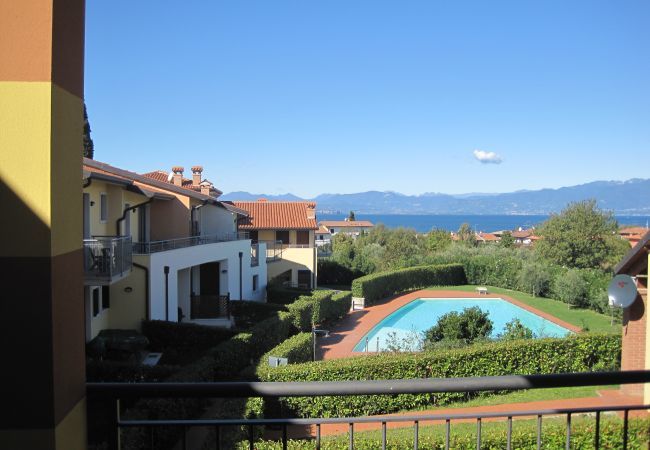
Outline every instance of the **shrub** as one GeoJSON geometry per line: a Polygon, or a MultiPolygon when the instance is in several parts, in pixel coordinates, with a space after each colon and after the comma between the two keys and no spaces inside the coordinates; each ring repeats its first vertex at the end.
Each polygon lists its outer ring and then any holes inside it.
{"type": "Polygon", "coordinates": [[[351,298],[351,293],[346,291],[339,292],[328,290],[317,290],[310,296],[302,296],[293,303],[288,305],[288,309],[293,317],[292,322],[297,329],[303,331],[310,331],[313,324],[321,324],[325,322],[336,320],[344,316],[350,308],[351,298]]]}
{"type": "Polygon", "coordinates": [[[519,319],[513,319],[505,324],[505,329],[504,333],[499,337],[504,340],[528,339],[532,339],[534,336],[532,330],[527,327],[523,325],[519,319]]]}
{"type": "Polygon", "coordinates": [[[234,301],[230,303],[232,315],[234,316],[236,325],[240,329],[248,329],[261,321],[273,316],[277,311],[286,311],[286,306],[279,304],[248,301],[234,301]]]}
{"type": "MultiPolygon", "coordinates": [[[[518,421],[512,429],[511,440],[511,447],[520,450],[537,450],[536,421],[518,421]]],[[[600,441],[601,448],[614,449],[623,449],[623,421],[613,418],[601,418],[600,441]]],[[[594,418],[575,418],[572,424],[571,435],[571,448],[594,448],[594,418]]],[[[637,450],[646,449],[650,438],[650,419],[646,418],[630,419],[628,426],[628,448],[637,450]]],[[[565,448],[566,436],[566,425],[561,420],[545,419],[542,437],[543,448],[557,449],[565,448]]],[[[483,424],[481,435],[481,449],[504,449],[508,447],[504,423],[483,424]]],[[[477,440],[475,432],[468,432],[467,428],[456,429],[452,426],[450,430],[450,439],[449,448],[460,450],[471,450],[476,449],[477,440]]],[[[440,427],[436,430],[421,429],[418,438],[419,448],[433,449],[437,450],[446,448],[444,431],[440,427]]],[[[414,448],[412,432],[403,429],[390,431],[386,448],[392,450],[408,450],[414,448]]],[[[372,435],[367,432],[354,434],[354,448],[358,450],[374,450],[382,446],[378,433],[372,435]]],[[[347,435],[325,437],[321,442],[321,450],[345,450],[349,448],[349,439],[347,435]]],[[[312,450],[315,446],[313,440],[289,440],[287,448],[291,450],[312,450]]],[[[281,442],[273,441],[257,441],[254,446],[258,450],[279,450],[283,448],[281,442]]],[[[242,441],[236,449],[243,450],[248,448],[248,441],[242,441]]]]}
{"type": "MultiPolygon", "coordinates": [[[[259,374],[262,381],[331,381],[362,380],[475,377],[482,376],[541,374],[609,370],[616,370],[620,363],[621,341],[619,336],[594,334],[572,336],[568,338],[504,341],[475,345],[461,349],[405,354],[381,354],[290,365],[259,374]]],[[[400,410],[448,404],[454,401],[465,400],[472,394],[462,393],[438,393],[409,395],[300,398],[287,398],[282,400],[299,415],[305,417],[357,416],[395,412],[400,410]]]]}
{"type": "Polygon", "coordinates": [[[438,320],[438,323],[425,332],[425,341],[429,343],[433,343],[441,341],[462,341],[467,344],[470,344],[477,340],[484,340],[488,338],[493,328],[493,323],[489,318],[489,313],[483,311],[478,307],[465,308],[461,313],[452,311],[441,316],[438,320]]]}
{"type": "Polygon", "coordinates": [[[312,361],[313,355],[313,351],[312,332],[306,332],[297,334],[284,341],[267,352],[261,357],[257,369],[257,373],[263,373],[267,371],[276,369],[272,368],[268,365],[268,357],[273,356],[287,358],[290,364],[302,363],[312,361]]]}
{"type": "Polygon", "coordinates": [[[550,287],[551,279],[551,275],[544,265],[537,263],[525,263],[522,267],[518,275],[518,283],[519,289],[534,296],[544,296],[547,294],[550,287]]]}
{"type": "Polygon", "coordinates": [[[376,301],[404,291],[435,285],[458,285],[467,283],[462,264],[450,264],[448,265],[423,266],[371,274],[354,280],[352,286],[352,293],[354,297],[364,297],[367,305],[372,304],[376,301]]]}
{"type": "Polygon", "coordinates": [[[292,325],[301,331],[306,331],[311,330],[312,326],[314,307],[314,303],[310,297],[301,297],[287,307],[292,317],[292,325]]]}
{"type": "Polygon", "coordinates": [[[163,351],[169,347],[190,347],[194,349],[205,349],[213,347],[230,338],[235,334],[232,330],[222,328],[185,323],[181,323],[162,321],[142,321],[142,332],[149,340],[151,349],[158,351],[163,351]]]}
{"type": "Polygon", "coordinates": [[[86,380],[89,382],[126,382],[130,383],[137,382],[159,382],[164,380],[180,369],[178,366],[164,365],[146,366],[146,365],[104,360],[89,359],[86,363],[86,380]]]}
{"type": "Polygon", "coordinates": [[[351,269],[336,261],[329,259],[319,259],[317,265],[318,269],[317,269],[319,285],[342,285],[349,286],[355,278],[365,275],[362,271],[351,269]]]}
{"type": "Polygon", "coordinates": [[[553,291],[554,297],[570,305],[581,307],[587,306],[588,302],[588,298],[589,288],[587,283],[579,270],[574,269],[570,269],[556,278],[553,285],[553,291]]]}

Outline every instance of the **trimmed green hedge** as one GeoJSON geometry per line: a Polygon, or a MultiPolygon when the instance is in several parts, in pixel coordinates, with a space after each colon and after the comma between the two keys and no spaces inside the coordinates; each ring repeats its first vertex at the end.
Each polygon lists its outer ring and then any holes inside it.
{"type": "MultiPolygon", "coordinates": [[[[357,357],[291,365],[259,373],[261,381],[328,381],[470,377],[521,374],[540,374],[611,370],[617,369],[620,363],[621,341],[620,336],[589,334],[560,339],[517,340],[484,344],[461,349],[420,353],[368,355],[357,357]]],[[[301,398],[289,398],[282,400],[299,415],[315,417],[354,416],[389,413],[405,409],[442,405],[455,401],[468,399],[471,395],[464,393],[440,393],[411,395],[301,398]]]]}
{"type": "Polygon", "coordinates": [[[259,361],[257,372],[264,372],[267,370],[273,370],[276,368],[271,368],[268,364],[268,357],[272,356],[288,358],[289,364],[294,364],[312,361],[313,353],[312,332],[305,332],[294,335],[269,351],[262,356],[259,361]]]}
{"type": "MultiPolygon", "coordinates": [[[[522,450],[537,450],[536,421],[514,421],[511,448],[522,450]]],[[[591,449],[594,445],[594,418],[573,418],[571,434],[571,448],[580,449],[591,449]]],[[[623,424],[620,419],[605,418],[601,420],[600,437],[600,448],[615,450],[623,449],[623,424]]],[[[565,448],[566,436],[566,425],[562,420],[546,419],[543,426],[542,437],[542,446],[546,449],[558,449],[565,448]]],[[[481,439],[481,449],[507,449],[507,436],[505,423],[485,423],[482,428],[481,439]]],[[[650,438],[650,418],[630,419],[628,433],[628,449],[633,450],[646,449],[650,438]]],[[[450,436],[450,448],[461,450],[476,450],[476,430],[469,431],[467,426],[459,430],[452,426],[450,436]]],[[[433,432],[421,425],[418,442],[418,446],[424,449],[441,450],[445,448],[444,428],[440,426],[433,432]]],[[[388,430],[387,450],[409,450],[414,448],[412,431],[408,429],[388,430]]],[[[374,450],[382,447],[378,432],[373,436],[366,431],[354,435],[354,448],[358,450],[374,450]]],[[[349,448],[349,437],[345,434],[334,437],[325,437],[321,442],[321,450],[345,450],[349,448]]],[[[291,450],[313,450],[314,440],[289,440],[287,448],[291,450]]],[[[258,450],[278,450],[282,448],[281,442],[267,441],[257,441],[254,448],[258,450]]],[[[237,448],[241,450],[247,449],[248,441],[242,441],[237,448]]]]}
{"type": "Polygon", "coordinates": [[[239,329],[248,329],[254,326],[261,321],[273,316],[279,311],[286,311],[286,306],[279,304],[259,302],[249,301],[232,301],[230,304],[231,312],[234,317],[236,326],[239,329]]]}
{"type": "Polygon", "coordinates": [[[236,333],[231,330],[222,328],[186,323],[169,322],[155,320],[157,321],[142,321],[142,332],[149,340],[151,349],[159,351],[163,351],[169,347],[190,347],[194,349],[205,349],[213,347],[230,338],[236,333]]]}
{"type": "Polygon", "coordinates": [[[310,296],[302,296],[293,303],[288,305],[288,309],[293,317],[293,324],[299,331],[311,331],[312,323],[321,324],[330,321],[337,320],[344,316],[349,311],[351,303],[351,293],[347,291],[338,292],[330,290],[317,290],[310,296]]]}
{"type": "Polygon", "coordinates": [[[159,382],[164,380],[180,369],[180,366],[158,364],[154,366],[149,366],[127,362],[122,362],[107,360],[88,359],[86,363],[86,382],[126,382],[130,383],[139,382],[159,382]]]}
{"type": "Polygon", "coordinates": [[[377,301],[404,291],[436,285],[461,285],[467,282],[462,264],[449,264],[446,265],[422,266],[376,273],[355,279],[352,284],[352,296],[365,298],[365,304],[370,305],[377,301]]]}

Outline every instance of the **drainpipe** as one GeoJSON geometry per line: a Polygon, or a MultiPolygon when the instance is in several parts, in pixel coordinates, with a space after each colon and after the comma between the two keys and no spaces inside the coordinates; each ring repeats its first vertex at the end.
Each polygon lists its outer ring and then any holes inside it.
{"type": "Polygon", "coordinates": [[[169,266],[164,266],[165,284],[165,320],[169,322],[169,292],[168,288],[169,274],[169,270],[170,270],[169,266]]]}
{"type": "Polygon", "coordinates": [[[126,216],[127,215],[129,211],[134,211],[139,208],[153,202],[154,198],[152,196],[150,199],[142,203],[132,206],[127,207],[129,208],[124,209],[122,216],[116,220],[116,236],[120,236],[120,223],[125,220],[126,216]]]}
{"type": "Polygon", "coordinates": [[[149,270],[146,266],[133,262],[132,261],[132,265],[144,271],[145,275],[145,314],[146,320],[151,320],[150,310],[149,279],[149,270]]]}
{"type": "Polygon", "coordinates": [[[240,292],[239,300],[243,300],[242,285],[242,264],[243,252],[239,252],[239,294],[240,292]]]}
{"type": "Polygon", "coordinates": [[[85,179],[82,187],[85,188],[89,187],[92,183],[92,178],[89,177],[85,179]]]}
{"type": "Polygon", "coordinates": [[[191,213],[190,221],[191,221],[190,226],[191,236],[198,235],[199,234],[195,234],[195,230],[193,229],[194,225],[194,217],[195,211],[201,208],[210,202],[209,200],[203,200],[201,204],[200,205],[192,206],[190,211],[191,213]]]}

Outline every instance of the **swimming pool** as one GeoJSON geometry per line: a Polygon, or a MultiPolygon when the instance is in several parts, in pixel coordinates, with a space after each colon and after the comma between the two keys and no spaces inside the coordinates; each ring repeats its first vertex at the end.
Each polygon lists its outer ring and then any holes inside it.
{"type": "Polygon", "coordinates": [[[399,339],[403,342],[418,333],[422,333],[435,325],[442,315],[452,311],[462,312],[463,309],[477,306],[483,311],[488,312],[490,320],[494,323],[491,337],[495,338],[504,332],[506,323],[514,319],[518,319],[527,327],[533,331],[535,337],[562,337],[568,335],[571,331],[503,299],[497,298],[484,299],[466,298],[421,298],[414,300],[395,311],[380,322],[358,342],[353,351],[358,352],[366,352],[366,338],[368,346],[368,351],[386,350],[387,340],[399,339]]]}

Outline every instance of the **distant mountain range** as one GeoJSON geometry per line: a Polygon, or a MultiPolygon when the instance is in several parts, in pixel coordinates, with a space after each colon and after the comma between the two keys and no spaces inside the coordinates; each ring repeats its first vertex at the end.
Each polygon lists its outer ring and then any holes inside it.
{"type": "Polygon", "coordinates": [[[585,184],[555,189],[520,191],[509,193],[475,193],[456,195],[437,193],[426,193],[419,195],[406,195],[394,192],[371,191],[351,194],[322,194],[312,199],[303,199],[290,193],[278,195],[251,194],[247,192],[232,192],[221,196],[225,200],[235,200],[252,201],[262,198],[272,201],[310,200],[317,202],[317,210],[322,213],[346,213],[351,210],[361,214],[491,214],[502,215],[537,214],[542,215],[561,211],[568,203],[592,198],[597,200],[602,209],[611,210],[620,215],[650,215],[650,179],[631,179],[627,181],[597,181],[585,184]]]}

